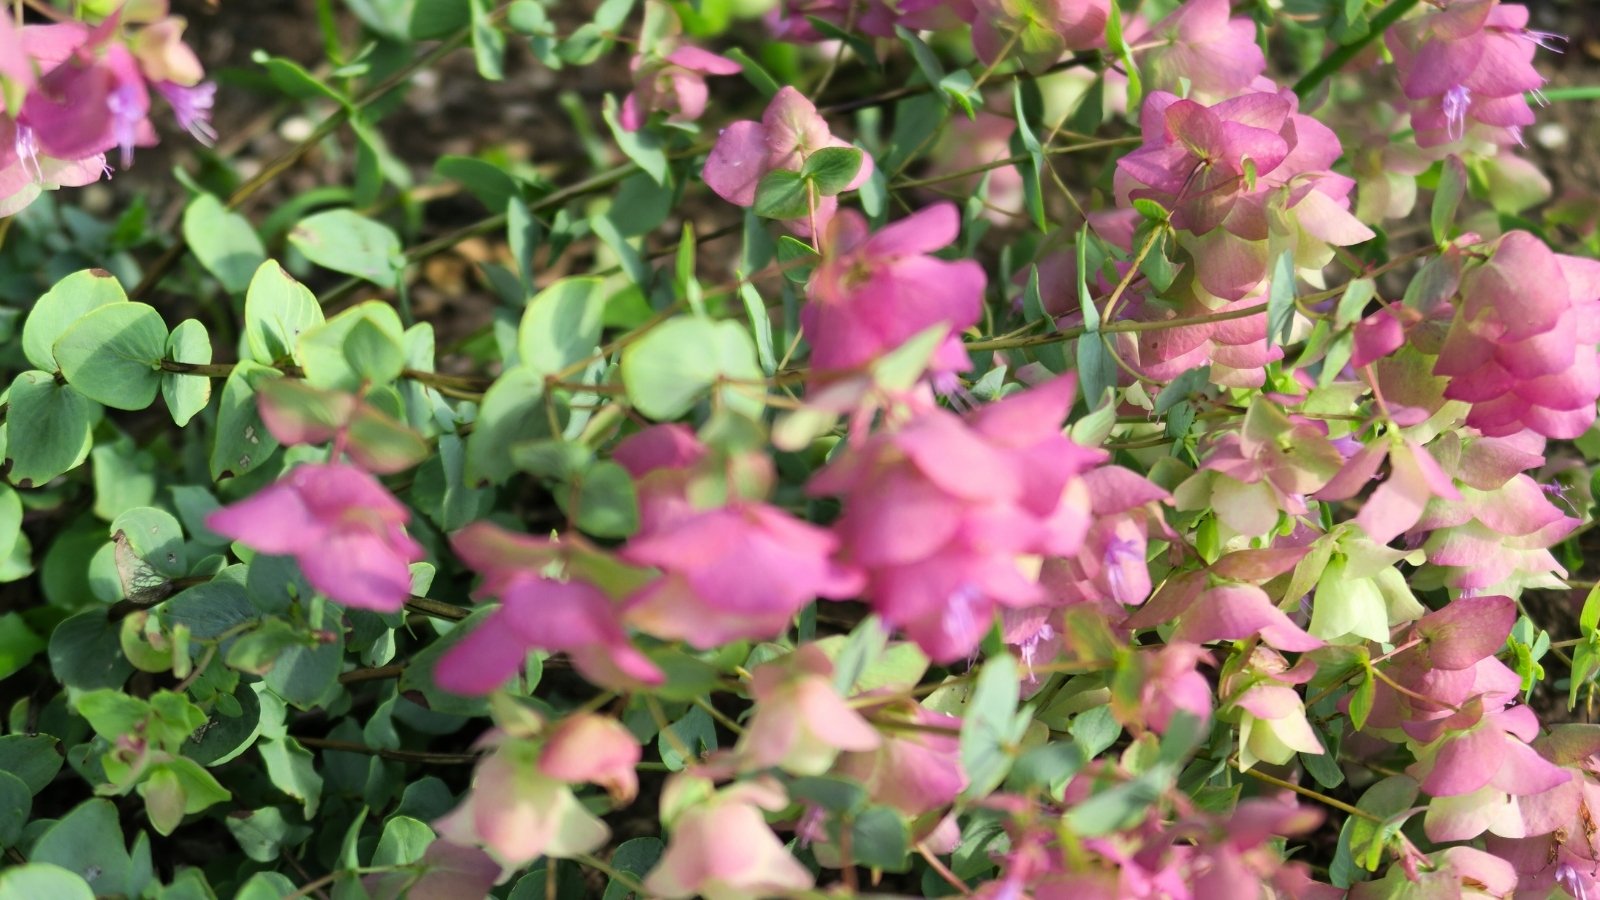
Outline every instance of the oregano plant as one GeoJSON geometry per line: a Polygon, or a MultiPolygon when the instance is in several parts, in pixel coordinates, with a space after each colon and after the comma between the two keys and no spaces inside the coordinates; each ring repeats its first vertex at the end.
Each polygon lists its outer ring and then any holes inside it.
{"type": "Polygon", "coordinates": [[[898,896],[1013,898],[1600,897],[1600,726],[1590,724],[1600,675],[1600,593],[1593,571],[1600,400],[1600,186],[1551,169],[1553,140],[1592,139],[1594,89],[1553,63],[1565,44],[1540,7],[1490,0],[602,0],[314,0],[292,26],[299,53],[277,56],[240,0],[15,0],[0,23],[0,898],[718,898],[898,896]]]}

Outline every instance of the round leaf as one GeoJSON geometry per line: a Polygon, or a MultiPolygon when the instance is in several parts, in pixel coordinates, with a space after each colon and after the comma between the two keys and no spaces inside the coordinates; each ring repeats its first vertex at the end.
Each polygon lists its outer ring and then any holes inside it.
{"type": "Polygon", "coordinates": [[[127,410],[143,409],[153,402],[162,382],[160,363],[167,351],[168,330],[159,313],[147,304],[125,303],[98,308],[85,315],[56,340],[53,353],[67,382],[88,398],[109,407],[127,410]]]}
{"type": "Polygon", "coordinates": [[[24,324],[22,338],[24,353],[31,364],[40,369],[54,371],[57,363],[52,351],[56,340],[88,312],[106,305],[126,303],[128,299],[121,285],[111,273],[102,269],[91,269],[77,272],[63,279],[37,301],[24,324]]]}
{"type": "Polygon", "coordinates": [[[289,241],[313,263],[335,271],[361,278],[385,288],[395,288],[402,263],[400,239],[390,228],[348,209],[336,209],[315,214],[301,221],[290,233],[289,241]]]}
{"type": "Polygon", "coordinates": [[[0,873],[0,900],[38,900],[43,897],[55,900],[94,900],[95,892],[82,878],[65,868],[49,863],[31,862],[0,873]]]}
{"type": "Polygon", "coordinates": [[[6,450],[10,481],[19,487],[27,488],[42,485],[81,463],[87,456],[90,449],[91,410],[89,401],[81,394],[66,385],[58,384],[51,374],[40,371],[28,371],[19,375],[10,388],[6,450]],[[26,423],[25,439],[20,438],[24,431],[16,429],[17,423],[26,423]],[[9,439],[15,429],[19,439],[9,439]]]}
{"type": "Polygon", "coordinates": [[[269,260],[261,265],[250,282],[245,303],[245,325],[246,345],[251,359],[269,365],[286,358],[294,358],[300,334],[325,322],[322,310],[312,292],[288,274],[277,262],[269,260]]]}
{"type": "MultiPolygon", "coordinates": [[[[161,392],[175,423],[181,427],[185,425],[208,404],[211,394],[211,379],[207,376],[181,374],[168,372],[161,375],[161,392]]],[[[173,361],[204,365],[212,362],[212,346],[206,328],[199,320],[186,319],[173,329],[167,341],[166,356],[173,361]]]]}

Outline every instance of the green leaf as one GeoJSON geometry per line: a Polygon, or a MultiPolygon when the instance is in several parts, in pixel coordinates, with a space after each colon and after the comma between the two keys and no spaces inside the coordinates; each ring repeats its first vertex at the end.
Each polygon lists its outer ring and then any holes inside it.
{"type": "Polygon", "coordinates": [[[115,807],[108,800],[97,798],[80,804],[41,835],[29,856],[31,862],[55,864],[81,876],[97,895],[123,895],[132,869],[132,861],[127,850],[115,807]]]}
{"type": "Polygon", "coordinates": [[[53,352],[63,375],[72,387],[90,399],[110,407],[126,410],[141,410],[152,403],[161,386],[160,362],[166,354],[168,331],[158,311],[143,303],[121,303],[95,309],[82,317],[56,340],[53,352]]]}
{"type": "Polygon", "coordinates": [[[1346,327],[1360,318],[1367,304],[1376,294],[1376,284],[1371,278],[1356,278],[1347,283],[1335,309],[1335,324],[1342,328],[1346,327]]]}
{"type": "Polygon", "coordinates": [[[983,797],[1000,785],[1010,768],[1015,755],[1015,744],[1021,736],[1017,728],[1017,706],[1020,696],[1020,678],[1015,660],[1007,653],[988,660],[980,671],[963,719],[959,743],[962,766],[970,781],[964,795],[971,797],[983,797]]]}
{"type": "Polygon", "coordinates": [[[492,0],[470,0],[471,28],[471,40],[479,76],[490,81],[501,81],[504,77],[505,38],[494,21],[492,0]]]}
{"type": "Polygon", "coordinates": [[[673,723],[658,736],[657,744],[660,757],[670,771],[682,771],[689,763],[697,761],[702,753],[716,750],[718,746],[715,724],[709,714],[699,706],[691,706],[680,720],[673,723]],[[684,750],[691,754],[686,757],[684,750]]]}
{"type": "Polygon", "coordinates": [[[792,800],[808,802],[829,812],[840,815],[853,815],[865,807],[868,801],[867,789],[859,783],[848,778],[829,776],[802,776],[794,779],[789,785],[789,793],[792,800]]]}
{"type": "Polygon", "coordinates": [[[52,350],[57,339],[86,314],[100,307],[129,302],[121,285],[111,273],[102,269],[91,269],[77,272],[64,278],[36,301],[24,324],[22,335],[23,351],[29,362],[36,368],[53,372],[57,364],[52,350]]]}
{"type": "Polygon", "coordinates": [[[35,861],[0,872],[0,900],[86,900],[95,900],[95,890],[77,873],[66,867],[35,861]]]}
{"type": "Polygon", "coordinates": [[[1293,251],[1285,249],[1272,262],[1267,313],[1267,347],[1287,341],[1293,323],[1296,278],[1293,251]]]}
{"type": "Polygon", "coordinates": [[[478,486],[502,482],[517,470],[509,452],[513,446],[530,441],[554,437],[564,425],[565,407],[557,398],[551,398],[549,410],[543,392],[543,376],[525,367],[519,366],[503,373],[486,392],[473,429],[466,441],[465,476],[469,485],[478,486]]]}
{"type": "MultiPolygon", "coordinates": [[[[207,406],[211,395],[211,379],[207,376],[162,372],[160,386],[162,395],[176,425],[182,427],[207,406]]],[[[166,343],[166,358],[176,362],[204,365],[212,362],[212,345],[205,326],[197,319],[186,319],[173,329],[166,343]]]]}
{"type": "Polygon", "coordinates": [[[753,209],[756,214],[762,217],[785,220],[800,219],[809,215],[811,208],[806,179],[799,173],[783,169],[778,169],[767,173],[758,182],[753,209]]]}
{"type": "Polygon", "coordinates": [[[639,411],[650,418],[664,421],[678,418],[690,410],[701,396],[725,378],[751,383],[743,386],[724,386],[718,393],[718,400],[728,408],[754,418],[759,416],[764,405],[764,380],[751,337],[737,321],[713,322],[704,318],[681,316],[663,323],[623,350],[621,365],[622,380],[628,396],[639,411]]]}
{"type": "Polygon", "coordinates": [[[743,77],[765,98],[769,99],[781,89],[779,82],[758,62],[745,53],[742,48],[736,47],[723,51],[724,55],[741,65],[743,77]]]}
{"type": "Polygon", "coordinates": [[[53,671],[58,681],[67,686],[84,690],[99,688],[120,688],[134,669],[121,652],[118,628],[109,621],[103,608],[91,608],[62,621],[50,635],[48,653],[53,671]]]}
{"type": "Polygon", "coordinates": [[[763,373],[769,377],[775,374],[777,366],[777,358],[775,354],[772,323],[761,295],[752,283],[741,280],[739,292],[756,343],[757,355],[763,373]]]}
{"type": "Polygon", "coordinates": [[[553,376],[580,363],[594,354],[602,331],[605,307],[602,291],[603,279],[586,276],[560,279],[541,291],[529,301],[519,325],[517,345],[520,365],[541,376],[553,376]]]}
{"type": "Polygon", "coordinates": [[[182,231],[184,239],[204,268],[214,276],[229,293],[239,294],[250,284],[252,275],[265,259],[265,247],[247,219],[227,209],[218,198],[208,193],[200,193],[193,198],[185,210],[182,222],[182,231]]]}
{"type": "Polygon", "coordinates": [[[297,360],[296,352],[301,334],[323,323],[325,319],[321,308],[312,292],[286,272],[277,262],[268,260],[257,269],[247,291],[244,312],[244,325],[248,358],[264,365],[270,365],[285,360],[297,360]]]}
{"type": "MultiPolygon", "coordinates": [[[[292,895],[297,888],[296,884],[286,876],[274,871],[262,871],[255,874],[242,884],[233,900],[280,900],[284,897],[292,895]]],[[[276,860],[276,849],[273,854],[267,861],[276,860]]],[[[230,818],[229,825],[234,822],[230,818]]]]}
{"type": "Polygon", "coordinates": [[[316,770],[313,755],[292,738],[266,739],[258,742],[257,747],[264,763],[269,780],[280,791],[301,802],[307,820],[313,820],[321,799],[323,780],[316,770]]]}
{"type": "MultiPolygon", "coordinates": [[[[32,808],[32,793],[22,780],[8,771],[0,770],[0,847],[15,847],[20,841],[32,808]]],[[[4,882],[0,879],[0,897],[4,896],[4,882]]]]}
{"type": "Polygon", "coordinates": [[[307,382],[318,388],[355,392],[368,384],[387,384],[398,378],[404,367],[404,327],[393,307],[378,301],[367,301],[345,310],[329,320],[304,332],[298,342],[298,351],[307,382]]]}
{"type": "Polygon", "coordinates": [[[594,537],[619,539],[631,536],[639,527],[638,503],[632,478],[621,465],[609,460],[603,460],[592,465],[568,483],[555,489],[555,498],[563,513],[573,517],[578,528],[594,537]]]}
{"type": "Polygon", "coordinates": [[[14,775],[26,785],[31,793],[37,794],[51,783],[62,766],[64,759],[57,750],[58,742],[53,736],[41,734],[35,735],[12,734],[0,737],[0,770],[14,775]]]}
{"type": "Polygon", "coordinates": [[[300,221],[289,234],[289,242],[315,264],[334,271],[364,279],[384,288],[397,287],[399,274],[404,265],[399,237],[388,227],[349,209],[335,209],[314,214],[300,221]]]}
{"type": "Polygon", "coordinates": [[[124,535],[132,552],[140,559],[145,561],[157,572],[170,578],[182,577],[188,573],[188,563],[181,526],[175,517],[161,509],[149,507],[136,507],[123,512],[112,522],[110,534],[114,536],[120,532],[124,535]]]}
{"type": "Polygon", "coordinates": [[[113,740],[121,736],[143,731],[145,722],[151,717],[150,704],[113,688],[81,692],[73,701],[73,707],[90,725],[97,735],[113,740]]]}
{"type": "Polygon", "coordinates": [[[429,826],[419,820],[403,815],[394,815],[386,821],[379,841],[371,861],[372,866],[394,866],[411,864],[420,860],[430,844],[435,840],[435,834],[429,826]]]}
{"type": "Polygon", "coordinates": [[[0,615],[0,680],[7,678],[23,668],[45,648],[45,641],[28,626],[20,614],[13,611],[0,615]]]}
{"type": "Polygon", "coordinates": [[[895,872],[905,872],[909,866],[910,837],[905,820],[897,810],[884,806],[875,806],[869,808],[851,822],[852,834],[851,849],[856,864],[871,868],[895,872]]]}
{"type": "Polygon", "coordinates": [[[327,632],[331,639],[319,641],[315,646],[299,645],[282,653],[264,679],[273,692],[297,708],[310,709],[326,701],[338,688],[337,680],[344,654],[344,640],[342,631],[327,632]]]}
{"type": "Polygon", "coordinates": [[[1458,156],[1451,154],[1442,161],[1440,175],[1430,210],[1430,225],[1434,241],[1442,246],[1451,239],[1457,213],[1467,187],[1467,173],[1464,165],[1458,156]]]}
{"type": "Polygon", "coordinates": [[[281,807],[268,806],[260,809],[252,810],[241,816],[230,815],[224,819],[226,826],[248,858],[259,862],[270,863],[276,861],[282,848],[296,846],[312,834],[311,827],[289,823],[281,807]]]}
{"type": "Polygon", "coordinates": [[[617,121],[618,109],[615,98],[608,93],[602,103],[602,116],[607,124],[615,141],[624,154],[657,184],[667,184],[668,166],[667,157],[659,136],[652,130],[628,131],[617,121]]]}
{"type": "Polygon", "coordinates": [[[234,368],[224,385],[218,411],[213,447],[210,457],[210,473],[214,480],[240,476],[252,471],[268,459],[279,445],[261,420],[256,400],[256,387],[266,379],[283,377],[278,370],[242,359],[234,368]]]}
{"type": "Polygon", "coordinates": [[[1072,808],[1065,817],[1065,825],[1081,836],[1092,837],[1104,835],[1130,827],[1147,815],[1150,806],[1162,796],[1166,783],[1171,780],[1172,768],[1165,765],[1157,765],[1131,780],[1091,793],[1088,799],[1072,808]]]}
{"type": "Polygon", "coordinates": [[[802,284],[808,281],[813,270],[821,258],[817,251],[808,244],[787,234],[778,239],[776,246],[778,260],[785,276],[791,283],[802,284]]]}
{"type": "MultiPolygon", "coordinates": [[[[663,854],[666,847],[660,839],[652,837],[641,837],[626,841],[617,847],[610,859],[610,866],[613,871],[630,875],[635,883],[641,883],[663,854]]],[[[623,882],[614,878],[608,881],[602,900],[628,900],[635,895],[633,889],[623,882]]]]}
{"type": "Polygon", "coordinates": [[[857,175],[863,164],[864,152],[854,147],[825,147],[811,153],[806,159],[802,168],[801,177],[811,181],[820,196],[833,196],[842,192],[857,175]]]}
{"type": "Polygon", "coordinates": [[[1352,727],[1358,731],[1363,730],[1372,709],[1375,697],[1375,680],[1370,664],[1363,670],[1361,678],[1351,695],[1349,707],[1349,714],[1352,727]]]}

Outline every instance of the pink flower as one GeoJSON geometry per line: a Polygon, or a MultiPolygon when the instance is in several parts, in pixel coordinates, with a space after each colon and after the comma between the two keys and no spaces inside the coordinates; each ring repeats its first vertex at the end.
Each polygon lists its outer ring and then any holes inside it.
{"type": "Polygon", "coordinates": [[[996,608],[1034,605],[1043,599],[1033,556],[1077,554],[1091,523],[1089,495],[1081,474],[1105,459],[1104,453],[1077,445],[1061,434],[1060,424],[1076,393],[1072,377],[1062,377],[983,408],[966,420],[938,408],[925,411],[897,430],[881,432],[852,447],[811,480],[810,492],[844,496],[844,512],[836,524],[846,560],[867,572],[866,599],[888,624],[902,629],[937,661],[955,660],[971,652],[992,622],[996,608]]]}
{"type": "Polygon", "coordinates": [[[1156,45],[1140,53],[1138,61],[1148,89],[1179,91],[1181,81],[1187,79],[1194,93],[1219,100],[1243,92],[1266,68],[1265,56],[1256,41],[1256,25],[1248,16],[1231,18],[1228,0],[1187,0],[1159,22],[1147,29],[1130,25],[1127,36],[1130,46],[1156,45]]]}
{"type": "Polygon", "coordinates": [[[1315,668],[1308,657],[1291,669],[1279,653],[1258,645],[1252,652],[1247,665],[1234,671],[1223,679],[1219,695],[1231,697],[1239,723],[1239,753],[1241,769],[1248,769],[1260,760],[1273,765],[1285,765],[1298,753],[1320,755],[1327,753],[1306,717],[1304,700],[1294,687],[1312,678],[1315,668]]]}
{"type": "MultiPolygon", "coordinates": [[[[707,159],[702,175],[707,186],[728,202],[745,208],[754,205],[757,185],[763,176],[774,170],[800,171],[806,158],[817,150],[832,147],[848,148],[850,144],[832,135],[828,125],[811,102],[793,87],[786,86],[773,97],[760,122],[745,120],[737,121],[724,128],[707,159]]],[[[821,228],[837,209],[837,197],[822,197],[817,201],[815,221],[821,228]]],[[[863,152],[860,169],[844,189],[855,190],[867,181],[873,170],[872,158],[863,152]]],[[[809,233],[809,218],[793,225],[803,233],[809,233]]]]}
{"type": "Polygon", "coordinates": [[[482,845],[507,869],[521,868],[541,856],[565,858],[588,853],[604,845],[611,830],[579,801],[564,778],[545,771],[532,743],[492,732],[483,740],[498,746],[476,766],[471,787],[460,806],[434,824],[442,838],[460,845],[482,845]]]}
{"type": "Polygon", "coordinates": [[[617,803],[629,803],[638,793],[638,784],[636,767],[641,757],[640,743],[627,728],[615,719],[590,713],[578,713],[565,718],[548,734],[536,764],[542,773],[569,783],[586,782],[602,785],[617,803]]]}
{"type": "Polygon", "coordinates": [[[682,640],[703,649],[745,638],[766,639],[780,635],[799,611],[819,596],[842,600],[857,594],[863,583],[860,574],[833,561],[838,539],[828,532],[767,504],[747,501],[696,513],[672,523],[670,528],[631,540],[621,554],[628,562],[660,569],[664,576],[638,592],[629,602],[626,619],[635,627],[667,640],[682,640]]]}
{"type": "Polygon", "coordinates": [[[974,18],[973,0],[786,0],[767,16],[775,37],[782,41],[813,42],[824,40],[826,36],[815,28],[808,19],[815,17],[842,29],[849,29],[875,37],[892,39],[896,37],[894,26],[898,24],[915,31],[955,27],[974,18]]]}
{"type": "MultiPolygon", "coordinates": [[[[1014,119],[979,109],[975,120],[956,115],[950,118],[935,153],[933,174],[952,174],[999,162],[1011,158],[1010,139],[1016,128],[1014,119]]],[[[987,203],[981,215],[998,224],[1007,224],[1023,211],[1024,189],[1023,176],[1015,165],[993,167],[985,173],[950,181],[949,186],[962,190],[976,191],[986,178],[987,203]]]]}
{"type": "Polygon", "coordinates": [[[705,77],[735,75],[742,70],[737,62],[692,46],[683,46],[662,57],[635,56],[629,66],[636,79],[636,87],[624,98],[618,122],[628,131],[636,131],[643,127],[652,111],[666,112],[668,122],[682,123],[695,121],[704,113],[708,96],[705,77]]]}
{"type": "Polygon", "coordinates": [[[845,703],[832,684],[833,665],[816,645],[803,645],[795,652],[753,669],[750,688],[756,711],[734,752],[754,769],[777,767],[796,775],[820,775],[827,771],[840,751],[864,752],[877,749],[881,737],[861,714],[845,703]]]}
{"type": "Polygon", "coordinates": [[[974,49],[981,60],[987,64],[993,63],[1004,54],[1016,56],[1025,68],[1034,73],[1041,72],[1060,59],[1067,50],[1091,49],[1103,45],[1111,0],[974,0],[976,15],[972,20],[974,49]]]}
{"type": "MultiPolygon", "coordinates": [[[[704,508],[689,495],[696,481],[728,476],[729,459],[708,457],[706,449],[685,427],[661,424],[632,435],[617,446],[616,457],[638,481],[642,528],[620,553],[628,562],[661,570],[662,576],[639,589],[625,604],[628,624],[666,640],[683,640],[703,649],[745,638],[768,639],[783,633],[798,612],[819,596],[840,599],[854,596],[863,585],[861,575],[833,560],[839,541],[829,532],[756,499],[735,497],[724,504],[704,508]],[[701,460],[719,471],[699,471],[701,460]]],[[[741,455],[740,463],[756,484],[769,480],[771,463],[764,454],[741,455]]],[[[722,503],[720,491],[713,502],[722,503]]]]}
{"type": "Polygon", "coordinates": [[[1392,437],[1366,446],[1349,459],[1339,473],[1315,494],[1319,500],[1349,500],[1373,480],[1382,461],[1388,457],[1389,473],[1362,505],[1354,520],[1375,544],[1384,545],[1416,525],[1430,500],[1437,498],[1449,501],[1459,499],[1460,495],[1453,482],[1424,447],[1409,438],[1392,437]]]}
{"type": "Polygon", "coordinates": [[[1434,373],[1451,377],[1443,395],[1474,404],[1466,422],[1491,436],[1505,436],[1527,428],[1549,437],[1575,439],[1595,421],[1596,398],[1600,396],[1600,358],[1595,349],[1600,340],[1600,262],[1553,253],[1542,241],[1527,232],[1513,231],[1500,238],[1489,261],[1469,270],[1463,278],[1461,303],[1435,364],[1434,373]]]}
{"type": "Polygon", "coordinates": [[[1447,6],[1401,22],[1386,32],[1385,41],[1393,56],[1404,94],[1411,103],[1411,117],[1418,145],[1428,148],[1461,140],[1473,124],[1482,137],[1501,143],[1520,142],[1520,129],[1535,120],[1523,94],[1536,91],[1545,83],[1531,63],[1538,46],[1547,46],[1554,36],[1528,30],[1528,8],[1514,4],[1502,4],[1497,0],[1456,0],[1447,6]]]}
{"type": "Polygon", "coordinates": [[[423,559],[423,548],[404,532],[410,512],[371,475],[349,464],[328,463],[299,465],[281,479],[248,498],[213,512],[206,520],[207,528],[263,553],[294,556],[311,586],[343,605],[382,612],[402,610],[411,590],[410,563],[423,559]]]}
{"type": "Polygon", "coordinates": [[[1296,267],[1318,268],[1332,258],[1331,246],[1345,246],[1370,239],[1374,234],[1349,213],[1349,197],[1354,181],[1328,171],[1342,152],[1335,133],[1311,117],[1299,113],[1295,96],[1289,91],[1254,90],[1209,106],[1160,91],[1148,96],[1140,113],[1144,144],[1118,161],[1115,187],[1120,203],[1149,198],[1170,209],[1183,246],[1194,260],[1197,282],[1211,295],[1225,301],[1238,300],[1258,289],[1267,274],[1271,209],[1283,212],[1292,224],[1296,267]]]}
{"type": "Polygon", "coordinates": [[[671,898],[698,896],[730,898],[781,895],[809,889],[813,884],[812,874],[788,851],[766,823],[763,811],[778,811],[789,805],[784,790],[772,779],[757,779],[738,783],[713,793],[701,778],[679,774],[667,783],[661,803],[672,836],[664,853],[643,884],[649,895],[671,898]]]}
{"type": "Polygon", "coordinates": [[[916,729],[892,730],[884,733],[877,749],[841,754],[833,769],[834,774],[854,780],[866,787],[873,801],[890,806],[909,816],[915,817],[949,806],[967,785],[968,779],[961,765],[958,735],[961,722],[959,718],[908,701],[879,706],[877,716],[903,720],[920,727],[916,729]]]}
{"type": "Polygon", "coordinates": [[[456,533],[451,542],[462,561],[484,576],[478,594],[499,599],[502,604],[485,623],[452,647],[440,661],[434,677],[439,686],[461,695],[489,694],[522,669],[529,651],[536,649],[567,653],[576,668],[593,683],[625,689],[660,683],[664,675],[630,642],[621,622],[621,611],[614,600],[598,587],[579,579],[563,581],[544,574],[551,564],[578,554],[553,541],[514,534],[487,522],[477,522],[456,533]]]}
{"type": "Polygon", "coordinates": [[[928,366],[934,374],[967,370],[971,365],[958,333],[977,323],[981,315],[986,278],[982,267],[973,260],[946,261],[929,255],[956,240],[961,220],[954,205],[947,202],[933,205],[871,234],[863,217],[849,209],[835,217],[825,229],[822,242],[823,259],[812,276],[799,318],[812,348],[811,365],[818,372],[842,371],[864,366],[931,327],[943,324],[950,330],[928,366]]]}

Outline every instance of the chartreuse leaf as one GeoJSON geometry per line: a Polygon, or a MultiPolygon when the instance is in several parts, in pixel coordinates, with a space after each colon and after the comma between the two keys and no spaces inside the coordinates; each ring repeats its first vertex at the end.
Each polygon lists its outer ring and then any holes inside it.
{"type": "Polygon", "coordinates": [[[248,358],[267,366],[286,359],[298,359],[295,355],[301,334],[325,322],[321,308],[312,292],[286,272],[277,262],[268,260],[257,269],[247,291],[244,313],[244,326],[248,358]]]}
{"type": "Polygon", "coordinates": [[[78,465],[87,457],[92,445],[90,433],[92,416],[89,399],[67,385],[57,383],[52,375],[43,371],[26,371],[17,376],[8,393],[6,460],[8,479],[18,487],[27,488],[44,484],[78,465]],[[26,423],[24,433],[17,423],[26,423]]]}
{"type": "Polygon", "coordinates": [[[256,390],[264,380],[282,377],[282,373],[273,368],[243,359],[236,365],[225,382],[219,406],[213,448],[209,460],[211,477],[215,480],[243,475],[260,466],[280,445],[266,428],[260,417],[256,400],[256,390]]]}
{"type": "Polygon", "coordinates": [[[110,407],[126,410],[140,410],[150,405],[160,389],[162,378],[160,364],[166,354],[168,331],[159,311],[143,303],[121,303],[98,308],[83,316],[55,341],[53,353],[63,375],[72,387],[90,399],[110,407]]]}
{"type": "Polygon", "coordinates": [[[398,284],[398,276],[404,264],[399,237],[389,227],[348,209],[335,209],[314,214],[301,221],[289,234],[289,242],[315,264],[334,271],[364,279],[381,287],[392,288],[398,284]]]}
{"type": "Polygon", "coordinates": [[[698,317],[679,317],[662,324],[624,350],[620,369],[628,397],[642,414],[657,420],[673,420],[688,412],[705,393],[724,380],[736,380],[741,384],[725,384],[717,393],[717,402],[751,417],[758,417],[764,405],[764,381],[751,336],[737,321],[714,322],[698,317]]]}
{"type": "Polygon", "coordinates": [[[232,794],[221,785],[212,774],[191,759],[176,757],[171,760],[153,765],[137,789],[146,801],[146,809],[152,825],[161,835],[168,835],[180,824],[184,816],[201,812],[213,805],[231,799],[232,794]]]}
{"type": "Polygon", "coordinates": [[[24,324],[22,338],[24,355],[34,367],[53,372],[58,367],[52,350],[57,339],[87,313],[102,306],[125,303],[128,299],[121,285],[111,273],[101,269],[90,269],[77,272],[64,278],[36,301],[24,324]]]}
{"type": "Polygon", "coordinates": [[[376,301],[367,301],[344,311],[333,318],[304,332],[298,342],[298,351],[307,382],[318,388],[351,391],[359,390],[364,384],[387,384],[399,376],[404,367],[404,328],[397,313],[389,305],[376,301]]]}
{"type": "MultiPolygon", "coordinates": [[[[185,425],[208,404],[211,394],[211,380],[208,376],[163,372],[161,376],[161,393],[176,424],[181,427],[185,425]]],[[[166,358],[172,361],[205,366],[212,361],[212,345],[205,326],[197,319],[187,319],[174,328],[168,338],[166,346],[166,358]]]]}
{"type": "Polygon", "coordinates": [[[52,900],[95,900],[95,890],[77,873],[63,866],[34,861],[0,872],[0,900],[39,900],[46,897],[52,900]]]}
{"type": "Polygon", "coordinates": [[[250,284],[252,275],[265,259],[265,247],[247,219],[229,210],[213,194],[201,193],[193,198],[186,209],[181,223],[184,239],[202,265],[218,280],[229,293],[239,294],[250,284]]]}
{"type": "Polygon", "coordinates": [[[594,353],[603,327],[605,304],[602,294],[603,279],[585,276],[558,280],[534,296],[528,303],[521,320],[518,332],[518,353],[521,366],[542,376],[554,375],[583,361],[594,353]]]}

